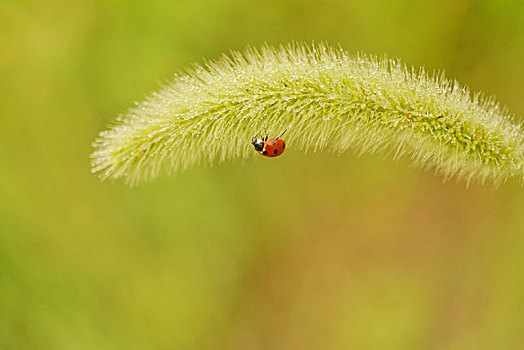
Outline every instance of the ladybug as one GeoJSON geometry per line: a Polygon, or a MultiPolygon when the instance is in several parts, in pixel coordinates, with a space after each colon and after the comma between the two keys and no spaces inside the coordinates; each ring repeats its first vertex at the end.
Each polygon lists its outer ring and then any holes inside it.
{"type": "Polygon", "coordinates": [[[262,155],[268,157],[276,157],[280,155],[284,152],[286,145],[284,140],[278,139],[285,133],[286,129],[280,136],[274,139],[268,139],[267,133],[264,137],[258,138],[256,134],[252,139],[252,143],[256,151],[262,155]]]}

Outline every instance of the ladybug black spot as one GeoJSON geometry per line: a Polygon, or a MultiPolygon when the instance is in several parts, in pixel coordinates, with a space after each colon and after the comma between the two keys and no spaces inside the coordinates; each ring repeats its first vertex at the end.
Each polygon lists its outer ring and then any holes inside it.
{"type": "Polygon", "coordinates": [[[274,154],[277,154],[278,152],[278,150],[276,148],[274,151],[274,154]]]}
{"type": "Polygon", "coordinates": [[[263,155],[267,155],[268,153],[268,151],[263,151],[263,155]]]}
{"type": "Polygon", "coordinates": [[[285,148],[285,143],[284,144],[283,142],[282,147],[285,148]]]}

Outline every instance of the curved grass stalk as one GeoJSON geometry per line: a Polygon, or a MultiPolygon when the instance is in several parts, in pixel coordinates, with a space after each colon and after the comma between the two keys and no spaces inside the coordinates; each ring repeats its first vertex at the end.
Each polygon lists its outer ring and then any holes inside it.
{"type": "Polygon", "coordinates": [[[513,122],[507,112],[491,99],[470,92],[455,81],[446,79],[442,74],[430,77],[424,70],[415,71],[396,60],[379,59],[373,56],[359,55],[351,58],[344,50],[322,45],[293,44],[286,47],[275,48],[266,46],[259,50],[249,48],[243,53],[235,52],[203,66],[196,66],[184,74],[175,76],[169,83],[117,119],[116,123],[100,134],[94,145],[91,169],[103,179],[124,178],[130,186],[155,177],[162,172],[171,173],[205,161],[213,162],[240,157],[258,156],[250,142],[251,138],[264,128],[275,134],[287,128],[286,139],[289,148],[314,151],[344,152],[350,148],[362,152],[382,152],[396,157],[410,157],[415,166],[435,169],[445,177],[465,178],[466,182],[491,180],[497,185],[512,176],[524,180],[524,138],[521,126],[513,122]]]}

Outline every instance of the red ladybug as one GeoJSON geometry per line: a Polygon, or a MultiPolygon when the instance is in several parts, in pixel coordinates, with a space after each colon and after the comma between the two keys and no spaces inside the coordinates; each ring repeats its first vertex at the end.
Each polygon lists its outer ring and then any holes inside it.
{"type": "Polygon", "coordinates": [[[268,139],[268,134],[264,137],[258,138],[257,135],[252,139],[252,143],[256,151],[262,155],[268,157],[276,157],[280,155],[284,152],[286,145],[284,140],[278,139],[284,134],[286,130],[279,136],[275,139],[268,139]]]}

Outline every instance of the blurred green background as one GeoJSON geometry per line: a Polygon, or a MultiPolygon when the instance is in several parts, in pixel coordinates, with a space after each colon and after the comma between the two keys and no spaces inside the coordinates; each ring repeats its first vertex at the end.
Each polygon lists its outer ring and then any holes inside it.
{"type": "Polygon", "coordinates": [[[260,157],[197,168],[130,189],[121,184],[100,183],[90,172],[91,143],[105,126],[171,75],[195,62],[250,45],[287,43],[293,40],[338,43],[349,51],[385,54],[431,70],[440,69],[473,89],[495,95],[521,122],[524,115],[524,1],[429,0],[425,1],[277,0],[108,1],[0,0],[0,349],[524,349],[524,190],[516,179],[497,189],[452,182],[444,183],[432,173],[411,169],[408,161],[394,161],[374,155],[303,154],[290,148],[283,157],[270,160],[260,157]]]}

